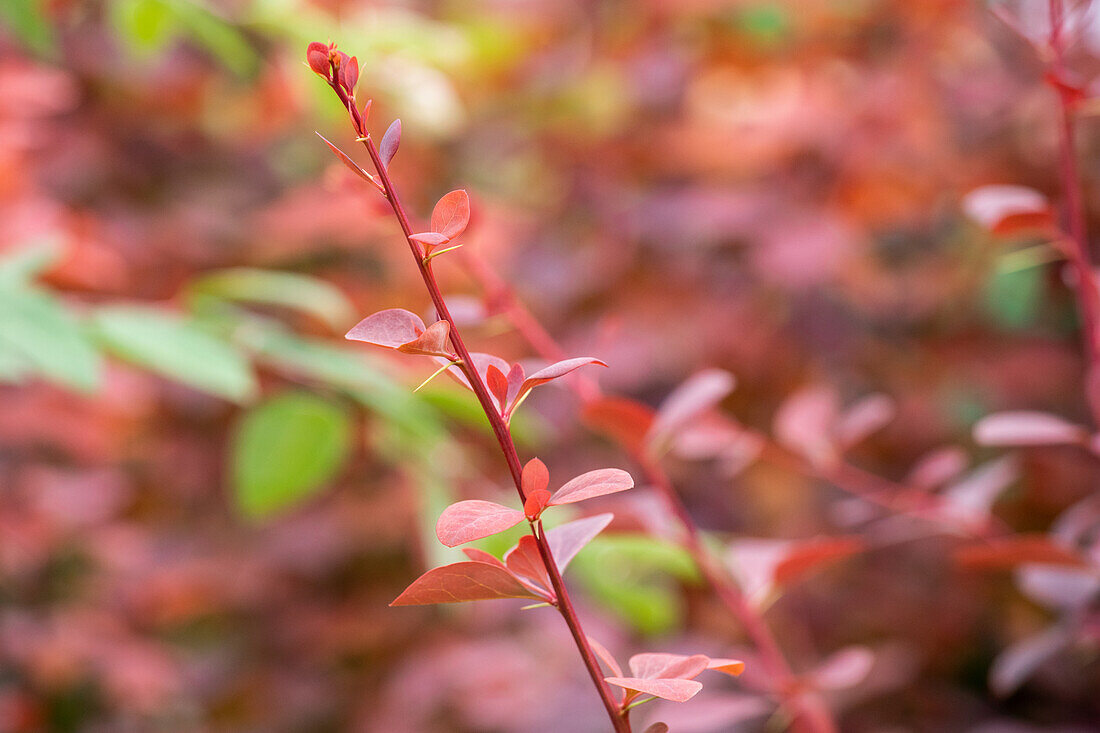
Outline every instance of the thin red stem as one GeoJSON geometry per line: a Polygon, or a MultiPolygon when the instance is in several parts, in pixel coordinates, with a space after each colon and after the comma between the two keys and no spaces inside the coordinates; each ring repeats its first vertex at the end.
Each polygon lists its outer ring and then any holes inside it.
{"type": "MultiPolygon", "coordinates": [[[[1092,270],[1081,179],[1076,158],[1074,107],[1076,102],[1073,91],[1065,84],[1054,84],[1059,102],[1059,175],[1064,198],[1069,235],[1067,253],[1075,274],[1078,309],[1082,321],[1084,346],[1086,361],[1086,396],[1096,426],[1100,426],[1100,290],[1092,270]]],[[[1062,0],[1049,0],[1051,27],[1049,43],[1051,54],[1050,72],[1055,79],[1064,80],[1066,75],[1064,30],[1065,14],[1062,0]]]]}
{"type": "MultiPolygon", "coordinates": [[[[522,466],[508,426],[497,409],[487,387],[474,366],[459,329],[451,315],[420,244],[411,238],[414,233],[407,214],[386,169],[358,111],[354,99],[349,97],[338,83],[330,83],[350,113],[356,130],[374,165],[385,196],[390,204],[412,253],[439,318],[450,323],[450,340],[461,362],[458,366],[466,377],[488,420],[509,468],[516,488],[522,502],[527,499],[521,482],[522,466]]],[[[630,723],[621,713],[619,706],[605,680],[598,661],[584,632],[544,533],[532,528],[542,560],[546,566],[556,598],[555,606],[566,622],[616,733],[631,733],[630,723]]]]}

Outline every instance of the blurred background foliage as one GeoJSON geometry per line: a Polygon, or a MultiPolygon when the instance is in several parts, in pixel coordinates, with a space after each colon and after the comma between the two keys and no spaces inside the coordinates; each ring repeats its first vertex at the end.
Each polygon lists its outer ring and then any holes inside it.
{"type": "MultiPolygon", "coordinates": [[[[442,381],[412,394],[430,368],[344,344],[339,336],[361,316],[385,307],[430,308],[383,202],[352,180],[312,132],[352,149],[341,111],[303,63],[306,42],[332,40],[362,61],[361,95],[374,97],[373,128],[401,116],[406,135],[392,170],[405,199],[420,213],[451,187],[468,186],[476,205],[467,247],[496,270],[572,353],[597,355],[612,366],[599,376],[606,389],[654,404],[695,369],[717,365],[738,374],[739,388],[723,405],[748,425],[764,427],[787,395],[807,383],[831,384],[847,399],[882,391],[898,402],[898,419],[853,454],[860,465],[897,479],[927,450],[956,442],[978,459],[969,426],[997,408],[1047,409],[1086,422],[1073,300],[1039,240],[994,240],[961,214],[962,194],[983,183],[1025,183],[1056,197],[1054,106],[1030,51],[978,2],[959,0],[496,0],[417,2],[342,0],[11,0],[0,4],[0,731],[599,731],[601,713],[556,619],[501,603],[430,612],[386,607],[422,567],[454,557],[433,541],[434,518],[454,498],[509,498],[504,473],[475,402],[442,381]]],[[[1007,696],[991,694],[985,677],[998,650],[1050,622],[1046,611],[1014,590],[1010,577],[960,572],[947,559],[953,538],[933,535],[900,539],[787,588],[767,613],[799,671],[846,644],[876,648],[876,676],[836,697],[845,730],[1098,730],[1096,638],[1007,696]]],[[[593,633],[625,654],[641,644],[725,655],[744,641],[675,546],[644,537],[626,505],[614,530],[579,556],[571,571],[593,633]]],[[[672,461],[671,471],[701,526],[721,536],[799,538],[837,532],[834,487],[761,462],[732,479],[702,462],[672,461]]],[[[1068,448],[1024,452],[1021,475],[996,510],[1017,528],[1038,530],[1097,485],[1095,461],[1068,448]]],[[[537,451],[557,477],[628,460],[578,424],[574,396],[555,387],[531,398],[516,428],[525,457],[537,451]]],[[[478,348],[518,360],[532,355],[458,266],[444,258],[437,271],[464,314],[478,348]]],[[[756,700],[735,684],[686,708],[674,732],[765,729],[756,700]]],[[[1082,161],[1090,184],[1097,173],[1093,124],[1082,125],[1082,161]]],[[[1100,25],[1076,48],[1082,70],[1095,72],[1100,25]]],[[[497,552],[515,538],[485,540],[497,552]]]]}

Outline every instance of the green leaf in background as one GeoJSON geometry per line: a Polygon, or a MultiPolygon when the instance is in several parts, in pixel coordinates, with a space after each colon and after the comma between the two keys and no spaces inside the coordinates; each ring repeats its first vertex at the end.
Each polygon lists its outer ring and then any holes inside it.
{"type": "Polygon", "coordinates": [[[37,289],[18,287],[4,287],[0,282],[0,351],[4,352],[5,373],[8,379],[22,378],[20,364],[28,371],[33,371],[53,382],[84,392],[90,392],[98,386],[101,368],[101,360],[82,323],[62,306],[59,300],[37,289]]]}
{"type": "Polygon", "coordinates": [[[0,25],[11,31],[16,38],[31,49],[44,55],[53,49],[53,33],[43,9],[46,0],[3,0],[0,4],[0,25]]]}
{"type": "Polygon", "coordinates": [[[29,244],[6,251],[0,257],[0,287],[16,287],[29,285],[31,281],[54,264],[62,253],[62,246],[56,237],[43,237],[29,244]]]}
{"type": "Polygon", "coordinates": [[[1038,317],[1044,289],[1045,268],[1039,267],[1010,270],[998,268],[993,270],[985,288],[985,308],[995,323],[1006,330],[1018,330],[1026,328],[1034,324],[1038,317]]]}
{"type": "Polygon", "coordinates": [[[104,347],[118,357],[205,392],[239,403],[252,399],[258,389],[250,363],[237,348],[211,335],[192,322],[178,315],[158,308],[137,306],[108,306],[97,311],[94,318],[97,336],[104,347]]]}
{"type": "Polygon", "coordinates": [[[339,289],[323,280],[299,274],[244,267],[221,270],[206,274],[193,281],[188,288],[188,299],[195,305],[201,305],[202,299],[211,298],[231,301],[282,306],[316,317],[336,331],[344,331],[354,324],[355,313],[351,304],[339,289]]]}
{"type": "Polygon", "coordinates": [[[263,519],[286,511],[318,493],[346,462],[351,441],[352,424],[346,411],[328,401],[305,392],[291,392],[272,398],[249,410],[242,418],[232,445],[231,473],[233,490],[237,505],[243,515],[253,519],[263,519]]]}

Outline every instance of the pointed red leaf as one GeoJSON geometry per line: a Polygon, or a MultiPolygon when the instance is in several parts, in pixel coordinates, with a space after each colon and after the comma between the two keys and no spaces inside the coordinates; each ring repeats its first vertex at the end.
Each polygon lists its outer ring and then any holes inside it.
{"type": "Polygon", "coordinates": [[[581,418],[590,429],[606,435],[628,451],[635,452],[641,451],[653,423],[655,414],[652,409],[641,403],[629,399],[612,397],[602,397],[587,403],[584,407],[581,418]]]}
{"type": "Polygon", "coordinates": [[[433,232],[415,233],[409,237],[413,240],[420,243],[430,248],[448,243],[450,239],[441,234],[433,232]]]}
{"type": "Polygon", "coordinates": [[[523,366],[517,363],[513,365],[507,374],[508,390],[505,404],[512,404],[518,395],[523,383],[525,380],[525,372],[523,366]]]}
{"type": "Polygon", "coordinates": [[[696,695],[702,688],[702,684],[694,680],[680,679],[644,679],[632,677],[606,677],[604,681],[628,690],[649,695],[676,702],[686,702],[696,695]]]}
{"type": "Polygon", "coordinates": [[[710,658],[706,669],[727,674],[736,677],[743,673],[746,664],[743,661],[724,658],[710,658]]]}
{"type": "Polygon", "coordinates": [[[889,396],[882,394],[873,394],[862,398],[845,410],[839,418],[835,427],[835,433],[838,443],[846,448],[853,446],[888,424],[896,415],[896,404],[889,396]]]}
{"type": "Polygon", "coordinates": [[[386,131],[379,145],[378,154],[384,168],[388,168],[400,145],[401,131],[401,120],[396,118],[386,131]]]}
{"type": "Polygon", "coordinates": [[[557,505],[576,502],[595,497],[627,490],[633,488],[634,482],[630,474],[620,469],[607,468],[588,472],[572,479],[554,493],[550,501],[550,505],[557,505]]]}
{"type": "Polygon", "coordinates": [[[359,78],[360,70],[358,62],[356,57],[351,57],[341,70],[341,75],[344,85],[348,92],[353,94],[359,78]]]}
{"type": "Polygon", "coordinates": [[[1060,565],[1082,566],[1086,563],[1078,553],[1061,545],[1048,536],[1040,534],[1021,534],[1012,536],[993,539],[960,548],[955,553],[956,561],[965,566],[979,568],[1012,568],[1023,563],[1034,563],[1060,565]]]}
{"type": "Polygon", "coordinates": [[[616,677],[623,677],[622,670],[613,656],[604,646],[591,636],[587,637],[590,646],[596,655],[616,677]]]}
{"type": "Polygon", "coordinates": [[[517,544],[504,555],[505,566],[521,581],[530,584],[533,588],[541,591],[549,597],[553,595],[551,582],[548,573],[540,555],[536,539],[531,534],[523,536],[517,544]]]}
{"type": "Polygon", "coordinates": [[[809,676],[814,686],[822,690],[839,690],[854,687],[864,681],[870,673],[875,661],[875,654],[870,648],[863,646],[851,646],[840,650],[831,655],[814,669],[809,676]]]}
{"type": "Polygon", "coordinates": [[[524,518],[523,513],[493,502],[478,500],[459,501],[447,507],[439,518],[436,528],[437,537],[443,545],[451,547],[495,534],[515,526],[524,518]]]}
{"type": "Polygon", "coordinates": [[[833,432],[838,413],[838,403],[836,393],[828,388],[810,387],[801,390],[790,396],[780,407],[774,419],[774,433],[779,442],[814,465],[830,464],[837,459],[837,449],[833,439],[833,432]]]}
{"type": "Polygon", "coordinates": [[[397,346],[397,350],[403,353],[424,355],[449,357],[451,353],[448,347],[449,342],[450,326],[449,322],[442,320],[434,323],[415,339],[397,346]]]}
{"type": "Polygon", "coordinates": [[[389,348],[395,348],[418,338],[426,329],[420,317],[406,310],[395,308],[380,311],[362,320],[346,334],[345,339],[361,341],[389,348]]]}
{"type": "Polygon", "coordinates": [[[389,605],[393,606],[424,605],[509,598],[526,598],[542,600],[541,596],[536,594],[521,584],[510,572],[495,565],[483,562],[469,561],[456,563],[429,570],[415,581],[389,605]]]}
{"type": "Polygon", "coordinates": [[[546,531],[546,538],[552,554],[560,571],[564,572],[569,563],[579,552],[586,545],[609,525],[615,515],[609,513],[605,513],[572,521],[546,531]]]}
{"type": "Polygon", "coordinates": [[[700,414],[714,407],[734,389],[736,381],[733,375],[721,369],[708,369],[695,373],[668,395],[658,410],[650,431],[649,440],[654,445],[660,442],[700,414]]]}
{"type": "Polygon", "coordinates": [[[644,679],[692,679],[708,668],[709,658],[704,655],[683,655],[663,653],[643,653],[632,656],[628,663],[633,676],[644,679]]]}
{"type": "Polygon", "coordinates": [[[524,515],[531,521],[537,520],[548,504],[551,493],[544,489],[532,492],[528,495],[524,505],[524,515]]]}
{"type": "MultiPolygon", "coordinates": [[[[499,357],[485,353],[475,352],[470,354],[471,361],[475,370],[481,377],[484,382],[487,378],[486,374],[488,366],[492,365],[502,372],[506,372],[510,370],[510,365],[504,360],[499,357]]],[[[456,365],[448,369],[448,373],[460,383],[470,389],[469,383],[459,366],[456,365]]],[[[446,363],[445,359],[438,359],[437,362],[441,364],[446,363]]]]}
{"type": "Polygon", "coordinates": [[[557,362],[537,371],[525,379],[520,388],[517,398],[521,397],[535,387],[561,377],[585,365],[594,364],[606,367],[607,364],[598,359],[587,357],[578,357],[557,362]]]}
{"type": "Polygon", "coordinates": [[[507,569],[503,562],[491,554],[477,548],[463,548],[462,552],[473,561],[483,562],[498,566],[502,569],[507,569]]]}
{"type": "Polygon", "coordinates": [[[455,190],[442,197],[433,209],[431,220],[431,228],[433,232],[437,232],[452,240],[461,234],[467,227],[470,217],[470,201],[466,190],[455,190]]]}
{"type": "Polygon", "coordinates": [[[669,726],[665,723],[661,722],[657,722],[647,727],[643,733],[669,733],[669,726]]]}
{"type": "Polygon", "coordinates": [[[491,364],[486,367],[486,385],[491,393],[497,400],[499,408],[503,413],[505,407],[508,391],[508,386],[507,377],[499,368],[491,364]]]}
{"type": "Polygon", "coordinates": [[[354,162],[350,157],[318,132],[316,133],[329,148],[346,167],[362,179],[369,182],[371,181],[371,176],[354,162]]]}
{"type": "Polygon", "coordinates": [[[529,495],[534,492],[547,489],[549,482],[549,475],[548,470],[544,463],[536,457],[527,462],[522,470],[521,483],[524,493],[529,495]]]}
{"type": "Polygon", "coordinates": [[[1039,445],[1084,444],[1088,438],[1088,431],[1083,426],[1072,423],[1052,414],[1034,411],[1013,411],[991,414],[978,421],[973,428],[974,442],[989,446],[1016,446],[1039,445]]]}
{"type": "Polygon", "coordinates": [[[950,446],[934,450],[921,457],[911,469],[904,484],[929,491],[938,487],[956,477],[966,469],[969,459],[967,453],[961,448],[954,446],[950,446]]]}

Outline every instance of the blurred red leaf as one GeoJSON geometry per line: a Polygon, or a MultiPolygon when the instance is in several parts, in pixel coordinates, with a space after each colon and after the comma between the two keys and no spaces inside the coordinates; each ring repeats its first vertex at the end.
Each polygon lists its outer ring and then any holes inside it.
{"type": "Polygon", "coordinates": [[[834,432],[837,441],[844,449],[855,445],[888,424],[896,415],[896,405],[889,396],[882,394],[871,394],[860,399],[842,413],[836,423],[834,432]]]}
{"type": "Polygon", "coordinates": [[[1052,221],[1047,199],[1040,192],[1027,187],[1011,185],[988,185],[973,190],[964,197],[962,204],[965,213],[982,226],[996,234],[1004,235],[1023,230],[1042,228],[1050,225],[1052,221]]]}
{"type": "Polygon", "coordinates": [[[964,546],[956,550],[955,559],[961,565],[973,568],[994,569],[1011,568],[1024,563],[1037,563],[1061,565],[1082,566],[1086,563],[1078,553],[1059,544],[1046,535],[1038,534],[1022,534],[1013,536],[1002,537],[964,546]]]}
{"type": "Polygon", "coordinates": [[[866,544],[862,539],[855,537],[831,537],[800,542],[794,545],[777,565],[774,572],[775,582],[780,585],[793,583],[823,564],[840,560],[856,554],[865,549],[866,544]]]}
{"type": "Polygon", "coordinates": [[[470,200],[466,191],[461,189],[449,192],[439,200],[433,210],[431,217],[431,230],[440,234],[450,240],[460,235],[466,228],[470,219],[470,200]]]}
{"type": "Polygon", "coordinates": [[[645,729],[644,733],[668,733],[670,729],[668,725],[662,722],[656,722],[645,729]]]}
{"type": "Polygon", "coordinates": [[[606,435],[627,450],[633,452],[641,452],[654,420],[655,414],[651,408],[638,402],[624,398],[610,397],[601,397],[585,404],[580,418],[591,429],[606,435]]]}
{"type": "Polygon", "coordinates": [[[1083,444],[1088,440],[1088,430],[1082,426],[1072,423],[1052,414],[1033,411],[1011,411],[991,414],[978,421],[973,428],[974,440],[980,444],[990,446],[1015,446],[1038,445],[1083,444]]]}
{"type": "Polygon", "coordinates": [[[840,650],[831,655],[814,669],[809,675],[809,679],[814,686],[823,690],[839,690],[851,688],[863,682],[870,673],[875,661],[875,654],[870,648],[863,646],[851,646],[840,650]]]}
{"type": "Polygon", "coordinates": [[[420,317],[404,309],[393,308],[380,311],[362,320],[346,334],[345,339],[361,341],[389,348],[396,348],[402,345],[416,340],[426,329],[420,317]]]}
{"type": "Polygon", "coordinates": [[[452,547],[489,536],[513,527],[524,518],[524,513],[493,502],[478,500],[467,500],[458,502],[447,507],[441,515],[436,526],[436,534],[441,543],[448,547],[452,547]]]}
{"type": "Polygon", "coordinates": [[[658,444],[701,413],[714,407],[734,389],[736,381],[733,375],[721,369],[708,369],[696,373],[687,379],[668,395],[658,409],[649,432],[649,441],[651,445],[658,444]]]}
{"type": "Polygon", "coordinates": [[[635,485],[631,475],[620,469],[612,469],[608,468],[591,471],[576,477],[565,484],[552,495],[549,505],[557,505],[578,502],[586,499],[630,489],[635,485]]]}
{"type": "Polygon", "coordinates": [[[818,387],[807,387],[793,394],[781,405],[774,419],[774,430],[777,440],[786,447],[798,454],[814,465],[828,465],[837,459],[837,448],[832,436],[838,415],[838,403],[836,393],[829,389],[818,387]]]}
{"type": "Polygon", "coordinates": [[[512,574],[496,565],[477,561],[470,561],[451,564],[430,570],[418,578],[389,605],[393,606],[424,605],[510,598],[526,598],[542,600],[541,596],[522,585],[512,574]]]}

